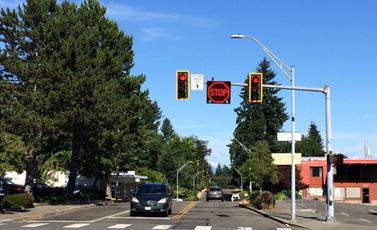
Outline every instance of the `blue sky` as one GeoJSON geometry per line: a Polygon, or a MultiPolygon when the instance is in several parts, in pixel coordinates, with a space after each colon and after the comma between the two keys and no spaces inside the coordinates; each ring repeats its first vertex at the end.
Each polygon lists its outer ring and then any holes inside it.
{"type": "MultiPolygon", "coordinates": [[[[100,2],[108,9],[107,16],[117,22],[123,31],[134,38],[135,64],[132,74],[146,74],[147,80],[143,89],[148,89],[152,98],[158,102],[164,116],[171,120],[176,131],[182,136],[193,135],[208,141],[213,154],[207,159],[214,164],[229,164],[229,158],[227,146],[234,130],[236,117],[233,110],[239,105],[240,87],[232,87],[232,103],[228,105],[206,105],[206,91],[191,92],[191,101],[176,101],[175,96],[175,71],[179,69],[187,69],[194,73],[203,73],[206,81],[210,79],[243,82],[248,72],[255,71],[258,64],[265,56],[261,48],[251,40],[236,40],[228,38],[231,34],[240,33],[254,36],[288,65],[295,65],[296,86],[321,87],[328,84],[331,88],[331,111],[334,152],[341,152],[352,158],[360,158],[364,156],[364,141],[368,144],[372,156],[377,157],[377,92],[377,1],[371,0],[356,1],[350,0],[293,0],[279,1],[275,0],[232,1],[218,0],[214,1],[143,0],[115,1],[105,0],[100,2]]],[[[324,95],[320,93],[296,92],[296,130],[306,135],[311,120],[316,123],[325,142],[325,110],[324,95]]],[[[289,81],[272,62],[271,67],[277,74],[275,81],[284,85],[290,85],[289,81]]],[[[287,114],[291,112],[290,91],[280,91],[279,96],[284,98],[287,114]]],[[[0,7],[15,7],[20,1],[0,0],[0,7]]],[[[290,132],[290,121],[284,124],[284,131],[290,132]]]]}

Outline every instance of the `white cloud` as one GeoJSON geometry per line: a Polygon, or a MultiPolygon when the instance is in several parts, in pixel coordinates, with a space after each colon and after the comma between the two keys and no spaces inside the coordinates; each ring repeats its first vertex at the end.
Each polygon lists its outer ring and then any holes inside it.
{"type": "Polygon", "coordinates": [[[145,28],[141,30],[143,34],[143,38],[145,41],[162,40],[178,40],[181,38],[178,36],[174,35],[163,29],[159,28],[145,28]]]}
{"type": "Polygon", "coordinates": [[[154,22],[152,23],[161,22],[166,22],[178,24],[185,24],[190,25],[196,27],[215,27],[218,23],[216,21],[200,17],[170,13],[161,12],[146,10],[141,10],[130,6],[125,4],[119,3],[110,2],[105,4],[107,9],[107,13],[109,17],[114,18],[118,20],[123,20],[131,22],[154,22]]]}

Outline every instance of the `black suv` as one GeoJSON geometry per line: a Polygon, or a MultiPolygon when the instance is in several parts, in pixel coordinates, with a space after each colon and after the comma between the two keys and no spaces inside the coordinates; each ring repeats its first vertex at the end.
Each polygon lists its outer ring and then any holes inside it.
{"type": "Polygon", "coordinates": [[[170,192],[167,185],[160,183],[146,183],[138,185],[138,186],[134,195],[131,200],[130,207],[131,205],[130,213],[131,217],[137,213],[160,213],[164,215],[164,216],[168,216],[172,211],[172,200],[170,192]]]}

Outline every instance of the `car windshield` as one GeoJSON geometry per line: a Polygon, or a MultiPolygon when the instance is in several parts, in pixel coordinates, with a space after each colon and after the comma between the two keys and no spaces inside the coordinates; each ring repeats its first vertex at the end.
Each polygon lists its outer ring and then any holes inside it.
{"type": "Polygon", "coordinates": [[[213,191],[221,191],[221,188],[211,188],[208,190],[213,191]]]}
{"type": "Polygon", "coordinates": [[[164,186],[158,185],[142,185],[141,187],[140,185],[137,191],[137,194],[165,194],[166,192],[166,188],[164,186]]]}
{"type": "Polygon", "coordinates": [[[8,184],[14,184],[11,180],[7,178],[3,178],[4,181],[8,184]]]}

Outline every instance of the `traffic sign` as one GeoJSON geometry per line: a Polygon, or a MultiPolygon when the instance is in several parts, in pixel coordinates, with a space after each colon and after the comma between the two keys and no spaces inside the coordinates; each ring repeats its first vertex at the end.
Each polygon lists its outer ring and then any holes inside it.
{"type": "MultiPolygon", "coordinates": [[[[277,135],[277,140],[280,141],[292,141],[292,133],[284,132],[278,132],[277,135]]],[[[295,132],[297,133],[294,133],[293,137],[295,141],[301,141],[301,139],[302,135],[303,134],[295,132]]]]}
{"type": "Polygon", "coordinates": [[[203,90],[204,81],[203,78],[204,80],[204,75],[202,74],[191,74],[191,90],[203,90]]]}
{"type": "Polygon", "coordinates": [[[231,98],[231,82],[229,81],[207,81],[207,103],[212,104],[230,104],[231,98]]]}

